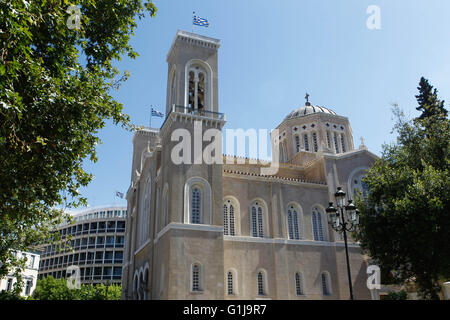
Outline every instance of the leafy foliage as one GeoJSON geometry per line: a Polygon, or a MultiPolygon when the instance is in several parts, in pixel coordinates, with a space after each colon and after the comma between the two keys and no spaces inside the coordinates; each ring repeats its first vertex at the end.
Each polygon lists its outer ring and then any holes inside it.
{"type": "MultiPolygon", "coordinates": [[[[414,279],[422,298],[438,299],[439,281],[442,277],[446,278],[450,277],[450,237],[450,124],[444,112],[437,112],[408,122],[398,107],[394,107],[394,114],[397,120],[395,129],[398,134],[396,143],[383,146],[382,156],[369,171],[364,180],[370,190],[367,200],[360,196],[357,200],[357,206],[361,209],[360,228],[356,235],[363,249],[384,269],[395,271],[396,282],[401,283],[409,279],[414,279]]],[[[443,103],[439,100],[422,94],[417,97],[420,105],[423,101],[434,101],[429,110],[438,110],[443,103]]],[[[432,87],[422,91],[434,95],[432,87]]]]}
{"type": "Polygon", "coordinates": [[[390,292],[382,299],[385,300],[407,300],[407,292],[403,290],[402,290],[398,292],[390,292]]]}
{"type": "Polygon", "coordinates": [[[111,97],[111,90],[116,89],[128,78],[128,72],[121,74],[114,64],[124,55],[134,58],[138,56],[129,43],[136,27],[136,18],[141,19],[148,13],[152,18],[157,11],[151,1],[135,0],[35,0],[31,1],[21,0],[12,1],[0,0],[0,109],[0,278],[13,268],[19,277],[21,265],[11,252],[18,250],[26,251],[29,246],[39,242],[64,219],[62,210],[54,209],[60,205],[75,207],[86,203],[86,199],[80,196],[78,189],[91,181],[93,176],[83,170],[83,161],[86,157],[96,162],[95,146],[99,143],[98,132],[109,119],[127,129],[133,129],[128,116],[122,113],[123,106],[111,97]],[[71,16],[66,11],[70,5],[77,5],[81,13],[81,29],[72,29],[68,27],[71,16]]]}
{"type": "Polygon", "coordinates": [[[35,300],[105,300],[121,300],[122,285],[110,285],[100,284],[89,287],[89,285],[81,285],[79,289],[70,289],[67,285],[67,280],[62,278],[56,279],[51,276],[38,280],[35,291],[33,293],[32,299],[35,300]]]}
{"type": "Polygon", "coordinates": [[[1,290],[3,291],[0,291],[0,301],[5,300],[25,300],[25,298],[19,295],[14,292],[9,292],[5,290],[1,290]]]}

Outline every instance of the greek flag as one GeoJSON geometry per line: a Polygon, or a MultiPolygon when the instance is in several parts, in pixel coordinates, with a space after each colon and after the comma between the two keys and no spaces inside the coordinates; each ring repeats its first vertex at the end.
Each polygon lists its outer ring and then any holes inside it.
{"type": "Polygon", "coordinates": [[[194,11],[193,22],[193,24],[199,26],[208,27],[209,25],[209,23],[207,19],[196,16],[194,11]]]}
{"type": "Polygon", "coordinates": [[[151,108],[151,116],[160,117],[164,117],[164,114],[163,113],[158,111],[153,108],[151,108]]]}
{"type": "Polygon", "coordinates": [[[118,197],[122,199],[124,198],[124,194],[118,191],[116,191],[116,197],[118,197]]]}

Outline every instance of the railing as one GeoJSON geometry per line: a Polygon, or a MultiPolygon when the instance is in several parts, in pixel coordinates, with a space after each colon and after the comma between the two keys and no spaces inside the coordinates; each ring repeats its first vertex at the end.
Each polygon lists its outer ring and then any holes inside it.
{"type": "Polygon", "coordinates": [[[172,112],[180,113],[185,114],[189,114],[216,119],[223,120],[224,118],[224,114],[222,113],[201,109],[196,109],[189,107],[174,105],[168,114],[167,114],[165,119],[161,127],[162,128],[172,112]]]}

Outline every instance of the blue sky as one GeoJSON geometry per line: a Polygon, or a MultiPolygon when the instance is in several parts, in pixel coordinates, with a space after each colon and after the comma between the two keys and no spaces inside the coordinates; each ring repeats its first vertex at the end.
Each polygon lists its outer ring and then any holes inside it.
{"type": "MultiPolygon", "coordinates": [[[[156,18],[140,20],[132,44],[141,56],[135,60],[123,59],[119,64],[120,69],[131,71],[131,77],[114,95],[124,106],[124,111],[130,115],[133,124],[149,126],[150,104],[165,112],[165,105],[167,73],[166,55],[177,30],[191,31],[192,11],[209,20],[210,28],[195,27],[194,32],[222,40],[219,52],[219,109],[226,114],[227,121],[226,128],[242,128],[273,129],[294,109],[305,104],[304,96],[308,91],[312,103],[330,108],[339,114],[349,118],[353,131],[355,147],[359,146],[359,138],[363,136],[370,151],[380,155],[382,143],[393,141],[391,103],[396,102],[411,117],[417,115],[415,97],[420,76],[425,76],[438,90],[443,99],[450,100],[450,0],[398,0],[394,1],[370,0],[284,0],[280,1],[250,0],[153,0],[158,9],[156,18]],[[365,11],[370,4],[381,8],[381,30],[370,30],[365,26],[369,15],[365,11]]],[[[127,192],[130,182],[133,134],[109,123],[99,134],[103,143],[98,146],[98,163],[86,161],[85,169],[94,174],[95,179],[88,187],[80,190],[91,206],[112,204],[126,205],[126,201],[114,197],[115,191],[127,192]]],[[[162,119],[152,118],[152,127],[160,127],[162,119]]]]}

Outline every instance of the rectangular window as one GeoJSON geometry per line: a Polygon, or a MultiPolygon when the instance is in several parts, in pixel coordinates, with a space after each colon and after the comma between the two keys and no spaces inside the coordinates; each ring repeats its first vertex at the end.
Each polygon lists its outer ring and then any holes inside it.
{"type": "Polygon", "coordinates": [[[309,144],[308,135],[306,134],[303,135],[304,141],[304,146],[306,151],[309,151],[309,144]]]}
{"type": "Polygon", "coordinates": [[[318,152],[318,146],[317,135],[314,131],[312,134],[313,142],[314,152],[318,152]]]}
{"type": "Polygon", "coordinates": [[[297,151],[297,153],[300,152],[300,139],[298,135],[295,135],[296,153],[297,151]]]}
{"type": "Polygon", "coordinates": [[[26,296],[30,295],[32,286],[33,284],[32,280],[27,280],[26,285],[25,291],[25,295],[28,295],[26,296]]]}
{"type": "Polygon", "coordinates": [[[13,291],[12,290],[13,279],[9,278],[11,279],[8,279],[7,284],[7,288],[5,289],[9,292],[13,291]]]}
{"type": "Polygon", "coordinates": [[[337,155],[340,151],[339,150],[339,148],[337,134],[338,133],[334,133],[334,137],[335,149],[337,155]]]}
{"type": "Polygon", "coordinates": [[[346,152],[345,139],[344,135],[342,133],[341,135],[341,142],[342,152],[344,153],[346,152]]]}

